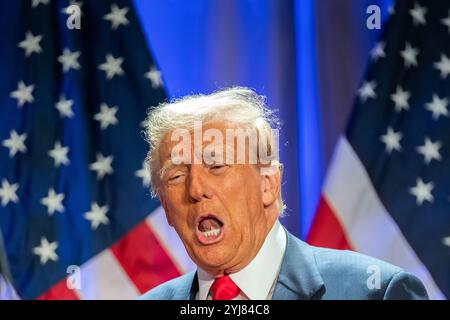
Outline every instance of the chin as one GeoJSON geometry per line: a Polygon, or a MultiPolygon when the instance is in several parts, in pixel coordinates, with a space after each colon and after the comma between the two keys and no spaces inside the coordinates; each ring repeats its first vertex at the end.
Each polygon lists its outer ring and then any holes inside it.
{"type": "Polygon", "coordinates": [[[214,268],[221,268],[221,269],[226,265],[227,265],[230,260],[229,255],[228,255],[222,250],[216,250],[212,248],[202,248],[199,253],[197,250],[196,260],[200,263],[197,264],[201,267],[204,266],[204,267],[209,269],[214,268]]]}

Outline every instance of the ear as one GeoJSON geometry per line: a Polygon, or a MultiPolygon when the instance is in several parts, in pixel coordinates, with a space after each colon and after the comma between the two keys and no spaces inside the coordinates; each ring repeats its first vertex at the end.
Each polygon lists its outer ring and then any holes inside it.
{"type": "Polygon", "coordinates": [[[173,224],[168,213],[169,212],[167,202],[164,196],[160,191],[158,194],[158,195],[160,202],[164,210],[168,224],[173,227],[173,224]]]}
{"type": "Polygon", "coordinates": [[[262,200],[265,207],[268,207],[275,203],[278,198],[280,191],[280,176],[281,176],[279,168],[270,167],[272,168],[266,168],[266,170],[262,172],[262,200]]]}

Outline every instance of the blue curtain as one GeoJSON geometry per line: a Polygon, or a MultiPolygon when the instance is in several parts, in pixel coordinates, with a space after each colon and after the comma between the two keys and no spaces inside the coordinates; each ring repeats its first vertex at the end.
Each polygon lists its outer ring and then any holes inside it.
{"type": "Polygon", "coordinates": [[[387,15],[390,0],[188,0],[135,0],[135,5],[147,37],[148,44],[162,72],[169,95],[173,98],[194,93],[208,93],[224,87],[238,85],[251,87],[267,97],[268,105],[276,110],[283,123],[280,141],[280,155],[285,169],[283,175],[283,195],[287,205],[286,214],[282,221],[289,231],[303,238],[307,235],[320,193],[321,186],[336,140],[344,128],[352,105],[353,96],[363,76],[369,53],[378,36],[379,30],[369,30],[366,26],[368,5],[379,5],[383,21],[387,15]]]}

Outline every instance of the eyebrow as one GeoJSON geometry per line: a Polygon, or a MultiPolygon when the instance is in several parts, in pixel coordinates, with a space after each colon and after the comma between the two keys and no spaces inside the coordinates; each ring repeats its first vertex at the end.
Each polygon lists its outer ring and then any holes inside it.
{"type": "Polygon", "coordinates": [[[176,166],[170,159],[168,160],[166,160],[164,164],[159,171],[159,176],[161,181],[165,172],[171,169],[176,166]]]}

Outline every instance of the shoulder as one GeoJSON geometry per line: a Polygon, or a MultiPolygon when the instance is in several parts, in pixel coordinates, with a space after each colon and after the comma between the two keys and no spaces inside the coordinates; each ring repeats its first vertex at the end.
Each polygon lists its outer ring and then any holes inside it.
{"type": "MultiPolygon", "coordinates": [[[[337,250],[312,246],[289,234],[288,233],[289,255],[290,265],[300,265],[309,270],[309,275],[315,278],[315,282],[324,284],[317,297],[321,299],[427,299],[428,295],[422,283],[417,277],[390,263],[357,252],[346,250],[337,250]]],[[[305,270],[294,271],[291,267],[290,274],[297,273],[299,278],[305,275],[305,270]]]]}
{"type": "Polygon", "coordinates": [[[402,269],[384,261],[356,252],[348,250],[339,250],[317,247],[309,245],[314,256],[316,264],[322,276],[334,276],[339,275],[344,276],[367,275],[379,271],[386,277],[392,276],[397,273],[402,271],[402,269]]]}
{"type": "Polygon", "coordinates": [[[310,246],[313,253],[317,267],[326,287],[328,294],[345,297],[359,299],[363,298],[372,299],[424,299],[428,298],[425,288],[419,279],[412,274],[394,265],[372,257],[352,251],[346,250],[337,250],[310,246]]]}
{"type": "Polygon", "coordinates": [[[195,272],[191,272],[166,282],[152,289],[144,294],[137,299],[139,300],[178,300],[189,299],[192,284],[195,276],[195,272]]]}

